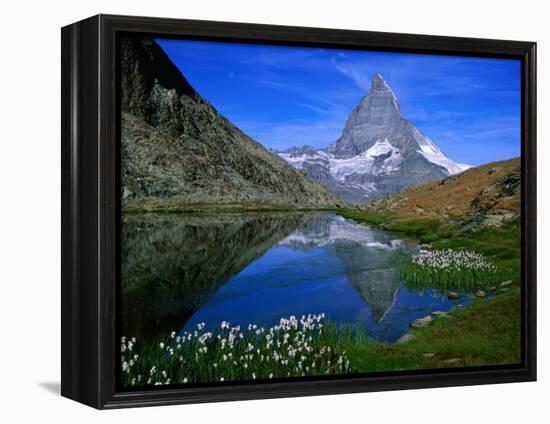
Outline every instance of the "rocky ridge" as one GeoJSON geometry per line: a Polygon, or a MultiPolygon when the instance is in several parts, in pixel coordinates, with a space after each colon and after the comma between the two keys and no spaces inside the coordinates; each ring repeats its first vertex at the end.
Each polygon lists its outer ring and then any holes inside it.
{"type": "Polygon", "coordinates": [[[346,204],[342,200],[269,152],[259,143],[250,138],[221,114],[193,88],[156,42],[148,37],[126,36],[121,41],[121,161],[122,165],[121,190],[123,208],[183,208],[195,205],[241,205],[289,207],[336,207],[346,204]]]}

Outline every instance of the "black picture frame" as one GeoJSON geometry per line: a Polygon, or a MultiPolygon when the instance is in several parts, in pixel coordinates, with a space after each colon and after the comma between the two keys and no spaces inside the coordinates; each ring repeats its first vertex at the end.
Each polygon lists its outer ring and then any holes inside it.
{"type": "Polygon", "coordinates": [[[62,28],[62,93],[61,127],[62,163],[62,323],[61,394],[97,409],[283,397],[531,381],[536,380],[536,42],[525,42],[296,27],[105,15],[98,15],[62,28]],[[118,271],[119,175],[117,87],[117,37],[121,32],[216,40],[308,46],[314,46],[489,57],[512,57],[522,60],[521,158],[522,174],[522,363],[518,366],[448,369],[433,371],[373,374],[366,376],[267,383],[227,384],[199,387],[175,387],[122,391],[117,386],[118,347],[117,328],[118,271]]]}

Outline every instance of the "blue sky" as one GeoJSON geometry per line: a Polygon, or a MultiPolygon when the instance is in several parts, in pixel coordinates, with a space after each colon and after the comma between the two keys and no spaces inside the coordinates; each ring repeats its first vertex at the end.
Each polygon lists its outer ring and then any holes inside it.
{"type": "Polygon", "coordinates": [[[402,114],[439,145],[450,158],[458,162],[474,165],[520,156],[520,60],[478,58],[345,50],[177,40],[156,40],[197,91],[214,105],[216,109],[253,138],[270,148],[282,149],[296,145],[309,144],[319,147],[324,147],[337,140],[352,109],[369,90],[372,76],[379,72],[395,92],[400,104],[402,114]]]}

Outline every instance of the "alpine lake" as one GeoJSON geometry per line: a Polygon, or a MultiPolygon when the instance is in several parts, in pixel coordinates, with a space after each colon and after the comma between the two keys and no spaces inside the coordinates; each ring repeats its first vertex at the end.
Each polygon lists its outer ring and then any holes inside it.
{"type": "Polygon", "coordinates": [[[288,317],[324,313],[328,322],[353,326],[365,332],[368,338],[385,343],[393,343],[410,330],[410,323],[435,311],[448,311],[459,304],[467,304],[472,296],[461,292],[461,300],[449,300],[445,292],[434,287],[410,288],[401,277],[399,270],[401,260],[419,252],[419,246],[406,241],[394,233],[362,225],[331,212],[248,212],[250,213],[152,214],[122,215],[121,269],[121,333],[147,340],[175,331],[180,334],[194,329],[199,324],[214,328],[225,322],[245,327],[251,324],[269,327],[288,317]]]}

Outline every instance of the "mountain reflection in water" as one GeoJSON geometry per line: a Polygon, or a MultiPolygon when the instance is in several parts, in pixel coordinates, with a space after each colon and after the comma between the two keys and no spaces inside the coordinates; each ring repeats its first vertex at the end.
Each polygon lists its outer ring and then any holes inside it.
{"type": "Polygon", "coordinates": [[[189,330],[201,321],[216,326],[223,320],[246,326],[250,323],[272,325],[282,317],[324,312],[329,321],[360,326],[374,339],[391,342],[407,331],[409,322],[432,311],[449,309],[453,304],[435,290],[416,292],[407,290],[397,272],[400,259],[417,251],[417,247],[381,230],[374,230],[332,213],[257,213],[202,215],[129,216],[124,218],[122,246],[122,330],[125,335],[149,338],[175,330],[189,330]]]}

